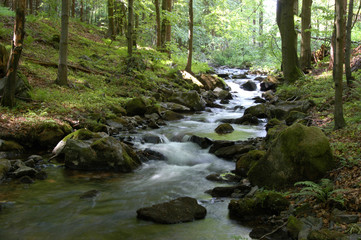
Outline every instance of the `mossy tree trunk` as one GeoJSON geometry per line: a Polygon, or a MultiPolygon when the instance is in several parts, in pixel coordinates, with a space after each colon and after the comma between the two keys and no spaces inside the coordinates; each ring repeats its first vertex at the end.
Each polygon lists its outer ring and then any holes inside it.
{"type": "Polygon", "coordinates": [[[349,3],[348,15],[346,29],[346,38],[345,57],[345,68],[347,84],[349,87],[350,85],[351,87],[353,78],[351,72],[351,66],[350,62],[351,54],[351,34],[353,18],[353,14],[354,2],[353,0],[350,0],[349,3]]]}
{"type": "Polygon", "coordinates": [[[193,19],[193,0],[189,0],[189,32],[188,53],[188,57],[187,64],[185,69],[187,72],[192,73],[192,63],[193,45],[193,24],[194,26],[193,19]]]}
{"type": "Polygon", "coordinates": [[[301,26],[301,46],[300,63],[301,69],[307,69],[311,68],[311,16],[311,12],[312,0],[303,0],[302,3],[302,8],[301,19],[302,17],[301,26]]]}
{"type": "Polygon", "coordinates": [[[72,18],[75,18],[75,14],[76,2],[75,0],[72,0],[72,18]]]}
{"type": "Polygon", "coordinates": [[[61,32],[59,48],[59,55],[58,74],[56,84],[63,86],[67,86],[68,85],[68,81],[67,74],[68,76],[67,66],[68,44],[68,37],[69,15],[69,0],[62,0],[62,6],[61,27],[61,32]]]}
{"type": "Polygon", "coordinates": [[[277,0],[277,24],[279,28],[282,42],[282,66],[284,74],[285,79],[287,83],[293,83],[303,75],[303,74],[300,68],[297,53],[297,35],[295,30],[294,21],[294,14],[295,0],[277,0]]]}
{"type": "Polygon", "coordinates": [[[23,47],[23,43],[25,32],[25,18],[26,4],[26,0],[18,0],[15,2],[16,6],[16,12],[14,28],[14,35],[13,39],[11,52],[8,63],[7,68],[5,79],[5,86],[3,95],[1,99],[1,106],[15,107],[15,94],[17,70],[21,54],[23,47]]]}
{"type": "Polygon", "coordinates": [[[345,30],[344,19],[344,11],[343,0],[335,0],[335,4],[336,22],[335,27],[336,31],[335,54],[334,59],[333,74],[335,85],[335,101],[334,118],[335,124],[334,129],[341,129],[346,125],[343,113],[343,106],[342,99],[343,85],[342,81],[343,73],[344,49],[345,30]]]}
{"type": "Polygon", "coordinates": [[[159,0],[155,0],[156,17],[156,28],[157,38],[156,43],[158,50],[161,46],[161,28],[160,15],[160,11],[159,0]]]}
{"type": "Polygon", "coordinates": [[[162,12],[167,14],[164,14],[163,16],[161,30],[161,51],[164,52],[168,52],[168,53],[170,57],[169,43],[170,45],[171,37],[171,24],[169,20],[169,14],[171,13],[172,7],[172,0],[162,0],[162,12]]]}
{"type": "Polygon", "coordinates": [[[113,40],[115,39],[115,35],[114,20],[114,0],[108,0],[108,36],[113,40]]]}

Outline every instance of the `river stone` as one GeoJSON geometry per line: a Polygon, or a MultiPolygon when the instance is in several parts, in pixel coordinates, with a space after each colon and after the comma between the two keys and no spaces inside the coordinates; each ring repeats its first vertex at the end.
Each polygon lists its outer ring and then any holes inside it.
{"type": "Polygon", "coordinates": [[[20,183],[29,184],[35,183],[34,182],[34,180],[30,177],[26,175],[24,176],[22,176],[19,180],[20,183]]]}
{"type": "Polygon", "coordinates": [[[129,172],[138,167],[141,163],[139,159],[131,148],[113,137],[108,136],[108,137],[89,139],[91,140],[81,140],[71,139],[67,140],[65,146],[62,151],[65,157],[65,165],[67,168],[81,170],[107,170],[123,172],[129,172]]]}
{"type": "Polygon", "coordinates": [[[220,89],[225,89],[227,86],[225,82],[224,82],[222,78],[218,77],[217,75],[211,74],[200,74],[202,75],[198,78],[201,83],[203,84],[205,89],[208,90],[213,90],[217,87],[222,88],[220,89]]]}
{"type": "Polygon", "coordinates": [[[145,114],[147,111],[150,104],[148,99],[147,99],[143,97],[135,97],[127,102],[125,106],[126,111],[129,116],[141,115],[141,116],[145,114]]]}
{"type": "Polygon", "coordinates": [[[259,239],[278,240],[293,240],[298,238],[292,238],[289,234],[286,228],[284,227],[281,228],[274,232],[275,229],[279,227],[280,226],[273,226],[265,225],[267,226],[260,225],[262,226],[257,226],[254,228],[252,230],[249,235],[252,239],[259,239]],[[267,237],[263,237],[263,236],[267,234],[267,237]]]}
{"type": "Polygon", "coordinates": [[[202,219],[206,216],[207,210],[202,206],[198,204],[196,199],[188,197],[182,197],[171,201],[154,205],[150,207],[141,208],[137,210],[137,218],[163,224],[173,224],[186,222],[190,222],[196,220],[202,219]]]}
{"type": "Polygon", "coordinates": [[[252,150],[245,154],[244,154],[237,160],[236,165],[235,173],[240,176],[247,177],[247,174],[250,169],[251,168],[255,165],[257,161],[258,161],[265,156],[266,152],[261,150],[252,150]]]}
{"type": "Polygon", "coordinates": [[[233,159],[239,157],[239,155],[243,154],[255,149],[255,147],[251,145],[247,145],[243,143],[239,143],[241,144],[236,144],[218,149],[213,153],[218,157],[228,159],[233,159]]]}
{"type": "Polygon", "coordinates": [[[242,88],[243,89],[247,91],[256,91],[257,89],[257,87],[256,82],[255,84],[252,80],[248,80],[245,84],[244,82],[241,86],[242,88]]]}
{"type": "Polygon", "coordinates": [[[5,159],[0,159],[0,181],[5,178],[7,173],[10,169],[11,168],[11,164],[9,160],[5,159]]]}
{"type": "Polygon", "coordinates": [[[173,94],[169,99],[169,101],[177,103],[185,106],[190,108],[191,110],[196,111],[200,111],[205,109],[206,103],[203,99],[196,91],[192,90],[193,91],[185,92],[179,92],[173,93],[173,94]]]}
{"type": "Polygon", "coordinates": [[[143,151],[142,151],[138,154],[141,160],[141,161],[158,160],[167,160],[167,159],[163,154],[156,151],[152,150],[148,148],[143,151]]]}
{"type": "Polygon", "coordinates": [[[277,188],[292,184],[298,181],[310,180],[313,181],[317,180],[325,175],[327,171],[331,170],[336,165],[333,157],[328,139],[320,129],[315,127],[309,127],[299,124],[295,124],[280,132],[276,139],[274,140],[265,157],[260,160],[252,167],[248,173],[248,177],[253,185],[263,186],[273,188],[277,188]]]}
{"type": "Polygon", "coordinates": [[[339,223],[348,224],[357,223],[359,219],[359,216],[355,215],[347,214],[346,212],[339,210],[336,207],[332,212],[332,218],[331,218],[334,222],[339,223]]]}
{"type": "Polygon", "coordinates": [[[33,168],[31,168],[26,166],[22,166],[20,167],[13,172],[13,176],[16,178],[19,178],[23,176],[27,176],[34,177],[36,175],[37,171],[33,168]]]}
{"type": "Polygon", "coordinates": [[[219,149],[230,146],[234,145],[236,143],[233,141],[219,140],[215,140],[217,141],[214,141],[212,146],[211,147],[209,151],[209,153],[214,153],[219,149]]]}
{"type": "Polygon", "coordinates": [[[269,110],[266,104],[260,104],[258,105],[252,106],[246,109],[245,110],[244,115],[248,115],[249,114],[258,118],[268,118],[269,114],[269,110]]]}
{"type": "Polygon", "coordinates": [[[226,134],[231,133],[235,130],[234,129],[229,123],[224,123],[220,125],[215,129],[215,132],[218,134],[226,134]]]}
{"type": "Polygon", "coordinates": [[[237,124],[250,125],[258,125],[259,123],[259,122],[258,118],[250,114],[246,114],[240,118],[236,119],[235,119],[231,122],[237,124]]]}
{"type": "Polygon", "coordinates": [[[285,120],[289,115],[292,111],[296,111],[300,112],[305,113],[312,107],[314,106],[314,102],[310,101],[306,100],[308,101],[297,101],[287,102],[289,101],[280,102],[275,105],[269,105],[268,109],[269,111],[269,117],[272,118],[276,118],[280,120],[285,120]]]}
{"type": "Polygon", "coordinates": [[[317,230],[311,231],[307,238],[307,240],[344,240],[346,236],[346,235],[340,232],[334,230],[324,229],[320,229],[322,230],[317,230]]]}
{"type": "Polygon", "coordinates": [[[224,90],[219,88],[217,88],[213,91],[217,97],[218,98],[222,100],[228,100],[233,99],[232,95],[228,90],[224,90]]]}
{"type": "Polygon", "coordinates": [[[190,108],[180,104],[171,102],[163,102],[159,104],[161,105],[160,106],[168,110],[175,112],[188,112],[192,110],[190,108]]]}
{"type": "Polygon", "coordinates": [[[143,136],[142,139],[145,143],[149,143],[158,144],[163,142],[163,140],[157,135],[149,134],[147,134],[143,136]]]}
{"type": "Polygon", "coordinates": [[[290,111],[288,115],[285,120],[287,125],[289,125],[289,126],[296,122],[298,120],[302,120],[306,118],[307,116],[307,114],[297,111],[290,111]]]}
{"type": "Polygon", "coordinates": [[[210,139],[206,137],[201,137],[194,135],[190,137],[189,141],[190,141],[197,144],[203,149],[205,149],[209,147],[213,144],[213,141],[210,139]]]}
{"type": "Polygon", "coordinates": [[[210,181],[221,182],[230,182],[228,183],[240,182],[241,180],[241,178],[233,173],[229,172],[221,174],[214,173],[207,176],[206,175],[206,179],[210,181]]]}
{"type": "Polygon", "coordinates": [[[172,121],[179,120],[185,117],[182,114],[178,113],[168,110],[163,113],[162,114],[162,118],[167,121],[172,121]]]}
{"type": "Polygon", "coordinates": [[[0,151],[11,151],[22,152],[24,149],[21,145],[13,141],[7,141],[0,139],[0,151]]]}
{"type": "Polygon", "coordinates": [[[275,90],[277,86],[279,83],[279,82],[276,77],[272,76],[268,76],[267,78],[262,81],[260,85],[261,91],[275,90]]]}
{"type": "Polygon", "coordinates": [[[216,187],[208,191],[205,192],[209,194],[213,197],[231,197],[233,193],[237,191],[237,192],[242,194],[243,196],[247,194],[251,189],[251,186],[239,185],[237,186],[232,186],[220,187],[216,187]]]}

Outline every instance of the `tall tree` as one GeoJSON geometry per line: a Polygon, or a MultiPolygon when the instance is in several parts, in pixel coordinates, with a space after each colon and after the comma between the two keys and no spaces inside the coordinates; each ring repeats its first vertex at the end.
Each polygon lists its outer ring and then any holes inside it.
{"type": "Polygon", "coordinates": [[[59,57],[58,74],[56,82],[59,85],[64,86],[68,85],[67,70],[67,66],[68,44],[68,37],[69,15],[69,0],[62,0],[62,5],[61,26],[61,32],[59,48],[59,57]]]}
{"type": "Polygon", "coordinates": [[[15,106],[15,97],[17,70],[21,54],[23,47],[23,42],[25,33],[24,28],[25,30],[25,18],[26,4],[26,0],[18,0],[15,2],[16,8],[16,12],[14,28],[14,33],[13,37],[11,53],[9,59],[5,79],[5,86],[3,94],[1,101],[1,105],[11,107],[15,106]]]}
{"type": "Polygon", "coordinates": [[[192,64],[193,46],[193,24],[194,26],[193,19],[193,0],[189,0],[189,30],[188,55],[188,59],[187,64],[185,69],[187,72],[192,73],[192,64]]]}
{"type": "Polygon", "coordinates": [[[155,0],[154,5],[155,3],[156,15],[156,27],[157,39],[157,43],[156,41],[157,48],[160,48],[161,46],[161,28],[160,15],[160,11],[159,0],[155,0]]]}
{"type": "Polygon", "coordinates": [[[346,37],[345,56],[345,68],[347,84],[349,87],[350,85],[351,87],[353,78],[351,72],[351,66],[350,62],[351,54],[351,40],[353,16],[354,1],[352,0],[350,0],[349,3],[348,15],[346,29],[346,37]]]}
{"type": "Polygon", "coordinates": [[[167,48],[170,43],[171,39],[171,24],[169,20],[170,15],[172,8],[172,0],[162,0],[162,12],[166,14],[163,14],[162,24],[161,31],[161,47],[163,52],[168,52],[170,56],[170,52],[167,48]]]}
{"type": "Polygon", "coordinates": [[[127,35],[128,57],[130,58],[132,57],[133,47],[133,38],[134,20],[134,9],[133,11],[134,4],[134,0],[128,0],[128,22],[127,35]]]}
{"type": "MultiPolygon", "coordinates": [[[[262,37],[264,28],[263,24],[264,26],[263,20],[264,22],[264,11],[263,0],[260,0],[259,18],[259,36],[262,37]]],[[[259,47],[263,48],[264,42],[262,38],[259,43],[259,47]]]]}
{"type": "Polygon", "coordinates": [[[341,129],[346,125],[343,113],[342,93],[343,89],[343,85],[342,81],[343,73],[344,49],[345,34],[344,13],[344,0],[335,0],[335,7],[336,19],[335,26],[336,32],[335,52],[334,61],[333,74],[335,85],[335,101],[334,118],[335,124],[334,129],[341,129]]]}
{"type": "Polygon", "coordinates": [[[277,24],[280,31],[281,38],[282,42],[282,66],[285,79],[287,83],[292,83],[294,82],[303,75],[302,71],[300,70],[297,53],[297,35],[295,30],[294,21],[294,12],[295,0],[277,0],[277,24]]]}
{"type": "Polygon", "coordinates": [[[72,18],[75,18],[75,13],[76,1],[74,0],[72,0],[72,18]]]}
{"type": "Polygon", "coordinates": [[[114,40],[115,39],[115,35],[114,20],[114,0],[108,0],[108,35],[110,38],[114,40]]]}
{"type": "Polygon", "coordinates": [[[311,12],[312,0],[303,0],[302,3],[301,24],[301,45],[300,64],[302,70],[311,68],[311,16],[311,12]]]}

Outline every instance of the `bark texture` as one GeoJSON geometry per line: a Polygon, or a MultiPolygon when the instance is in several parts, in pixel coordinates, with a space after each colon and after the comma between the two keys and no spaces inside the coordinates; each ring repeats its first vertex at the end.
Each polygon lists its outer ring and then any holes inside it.
{"type": "Polygon", "coordinates": [[[192,63],[193,45],[193,8],[193,0],[189,0],[189,34],[188,51],[188,57],[187,64],[185,70],[190,73],[192,73],[192,63]]]}
{"type": "Polygon", "coordinates": [[[134,0],[128,0],[128,21],[127,36],[128,52],[128,56],[129,58],[132,57],[133,47],[133,37],[134,21],[134,17],[133,4],[134,0]]]}
{"type": "Polygon", "coordinates": [[[14,28],[14,34],[12,44],[12,48],[7,68],[5,79],[5,86],[3,95],[1,101],[2,106],[15,107],[15,94],[17,70],[21,54],[23,47],[23,43],[25,32],[25,18],[26,4],[26,0],[16,0],[16,12],[14,28]]]}
{"type": "Polygon", "coordinates": [[[161,46],[161,28],[160,15],[160,11],[159,0],[155,0],[156,17],[156,28],[157,38],[156,45],[157,43],[157,48],[160,48],[161,46]]]}
{"type": "Polygon", "coordinates": [[[311,12],[312,0],[303,0],[302,3],[302,10],[301,19],[302,17],[301,26],[301,50],[300,63],[301,69],[307,69],[311,68],[311,30],[311,12]]]}
{"type": "Polygon", "coordinates": [[[294,25],[294,0],[277,0],[277,24],[279,28],[281,36],[282,42],[282,66],[285,79],[287,83],[292,83],[302,76],[303,74],[299,66],[298,58],[297,53],[297,36],[294,25]]]}
{"type": "Polygon", "coordinates": [[[352,82],[353,78],[351,72],[351,66],[350,62],[351,54],[351,39],[353,16],[354,1],[353,0],[349,0],[349,6],[347,22],[346,29],[346,38],[345,57],[345,68],[347,83],[348,86],[352,85],[352,82]]]}
{"type": "Polygon", "coordinates": [[[114,20],[114,0],[108,0],[108,25],[109,23],[108,30],[108,36],[112,39],[114,40],[115,39],[115,35],[114,20]]]}
{"type": "Polygon", "coordinates": [[[335,4],[336,22],[335,27],[336,31],[335,53],[334,60],[334,70],[333,74],[335,85],[335,101],[334,118],[335,124],[334,129],[341,129],[346,125],[343,114],[343,104],[342,99],[343,85],[342,81],[343,71],[344,49],[345,30],[344,27],[344,11],[343,0],[335,0],[335,4]]]}

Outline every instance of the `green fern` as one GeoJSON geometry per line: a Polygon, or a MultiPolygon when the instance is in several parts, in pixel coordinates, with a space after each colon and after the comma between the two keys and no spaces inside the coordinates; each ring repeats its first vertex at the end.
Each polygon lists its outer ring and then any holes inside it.
{"type": "Polygon", "coordinates": [[[342,204],[340,205],[344,205],[344,201],[342,197],[339,193],[344,192],[344,190],[342,189],[334,189],[334,185],[332,181],[329,179],[321,179],[319,184],[316,183],[311,181],[304,181],[295,183],[295,186],[303,185],[306,187],[303,187],[299,193],[292,194],[295,196],[310,196],[314,197],[318,201],[322,203],[329,203],[327,202],[332,201],[342,204]]]}

